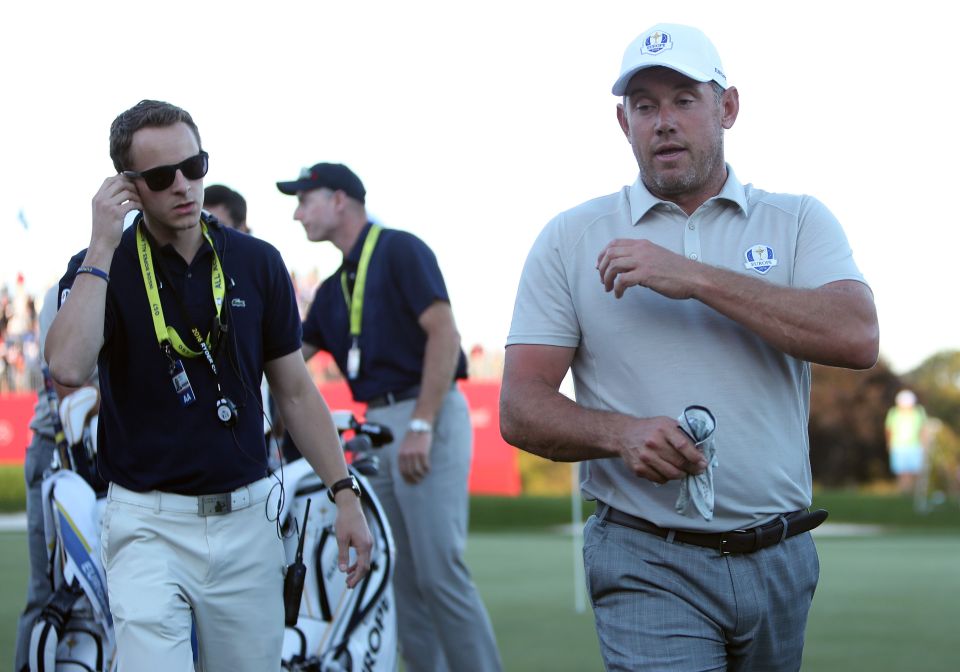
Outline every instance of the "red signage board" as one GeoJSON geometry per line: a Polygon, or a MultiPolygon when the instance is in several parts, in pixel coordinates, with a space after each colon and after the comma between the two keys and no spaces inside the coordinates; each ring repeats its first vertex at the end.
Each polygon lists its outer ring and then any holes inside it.
{"type": "Polygon", "coordinates": [[[0,395],[0,463],[23,463],[26,449],[32,439],[32,432],[29,428],[29,423],[33,416],[37,395],[33,393],[15,393],[0,395]]]}
{"type": "MultiPolygon", "coordinates": [[[[468,402],[474,434],[473,456],[469,480],[469,490],[471,494],[517,496],[521,494],[521,482],[516,449],[504,442],[499,431],[499,382],[467,382],[458,383],[468,402]]],[[[346,382],[321,384],[320,391],[331,410],[348,409],[362,416],[365,406],[353,402],[346,382]]]]}
{"type": "MultiPolygon", "coordinates": [[[[469,486],[471,494],[518,496],[522,491],[516,449],[506,444],[500,436],[498,405],[500,384],[495,382],[460,382],[460,388],[468,400],[474,434],[474,444],[469,486]]],[[[22,463],[26,448],[32,437],[29,425],[37,398],[34,393],[0,395],[0,463],[22,463]]],[[[350,409],[362,416],[365,405],[353,403],[345,382],[321,384],[320,389],[330,409],[350,409]]]]}

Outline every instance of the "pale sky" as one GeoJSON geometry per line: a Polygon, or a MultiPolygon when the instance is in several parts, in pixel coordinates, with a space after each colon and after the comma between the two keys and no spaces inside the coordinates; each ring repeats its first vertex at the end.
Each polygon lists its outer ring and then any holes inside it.
{"type": "Polygon", "coordinates": [[[955,194],[960,140],[957,121],[955,13],[943,2],[666,2],[417,2],[192,2],[111,2],[6,3],[0,11],[3,104],[0,108],[0,283],[12,284],[19,271],[36,294],[60,277],[70,256],[88,244],[92,196],[113,170],[108,154],[108,130],[115,115],[144,98],[164,99],[191,111],[211,158],[206,184],[224,183],[246,195],[253,232],[278,247],[292,271],[334,273],[340,257],[329,244],[310,244],[292,215],[296,201],[274,187],[316,161],[346,162],[366,183],[369,211],[383,224],[416,233],[435,250],[445,276],[464,343],[499,350],[505,341],[522,264],[535,236],[552,216],[587,199],[616,191],[636,178],[637,166],[614,117],[617,98],[609,94],[626,44],[651,24],[669,22],[694,24],[712,37],[742,104],[738,121],[726,135],[727,159],[741,181],[769,191],[812,194],[825,203],[843,224],[860,267],[875,293],[881,324],[881,354],[902,373],[938,350],[960,348],[955,266],[949,255],[960,246],[955,207],[938,214],[936,200],[955,194]],[[22,209],[31,227],[25,232],[17,217],[22,209]]]}

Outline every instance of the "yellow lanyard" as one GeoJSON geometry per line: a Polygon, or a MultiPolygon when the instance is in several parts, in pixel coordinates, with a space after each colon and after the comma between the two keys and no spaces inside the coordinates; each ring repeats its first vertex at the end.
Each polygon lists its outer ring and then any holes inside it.
{"type": "MultiPolygon", "coordinates": [[[[195,327],[191,328],[195,338],[205,352],[195,352],[186,346],[173,327],[166,324],[159,294],[150,245],[141,228],[142,223],[138,223],[136,234],[139,260],[145,287],[150,305],[151,313],[158,342],[161,346],[167,341],[183,357],[198,357],[207,353],[211,347],[209,332],[205,339],[201,337],[199,330],[195,327]]],[[[209,234],[205,223],[200,221],[202,233],[213,251],[211,281],[217,319],[219,320],[225,294],[224,274],[212,240],[209,234]]]]}
{"type": "Polygon", "coordinates": [[[363,244],[352,295],[348,292],[347,275],[345,270],[341,272],[341,285],[345,300],[350,313],[350,333],[356,345],[361,331],[363,302],[366,278],[370,260],[382,227],[376,225],[372,225],[363,244]]]}

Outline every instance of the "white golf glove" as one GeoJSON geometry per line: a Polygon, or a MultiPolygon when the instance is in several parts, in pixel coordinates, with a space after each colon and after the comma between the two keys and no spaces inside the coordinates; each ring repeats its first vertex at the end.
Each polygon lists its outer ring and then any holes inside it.
{"type": "Polygon", "coordinates": [[[688,434],[706,458],[707,466],[704,472],[698,475],[689,474],[680,480],[680,491],[674,509],[680,514],[693,516],[693,509],[709,522],[713,518],[715,498],[713,480],[713,471],[718,465],[714,435],[716,427],[715,418],[707,408],[693,405],[686,408],[678,419],[679,427],[688,434]]]}

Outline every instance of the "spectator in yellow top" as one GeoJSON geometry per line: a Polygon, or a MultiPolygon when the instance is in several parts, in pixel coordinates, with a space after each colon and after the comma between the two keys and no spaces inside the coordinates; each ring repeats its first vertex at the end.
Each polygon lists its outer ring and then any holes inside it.
{"type": "Polygon", "coordinates": [[[885,433],[889,455],[891,472],[896,476],[900,492],[905,494],[913,492],[919,474],[923,466],[924,456],[927,440],[927,418],[924,408],[918,404],[916,396],[911,390],[903,389],[896,396],[894,406],[888,411],[885,422],[885,433]]]}

